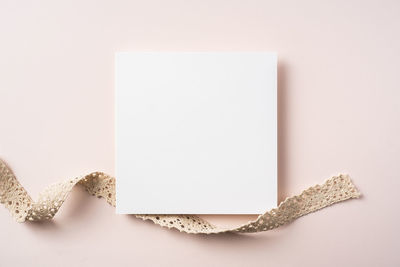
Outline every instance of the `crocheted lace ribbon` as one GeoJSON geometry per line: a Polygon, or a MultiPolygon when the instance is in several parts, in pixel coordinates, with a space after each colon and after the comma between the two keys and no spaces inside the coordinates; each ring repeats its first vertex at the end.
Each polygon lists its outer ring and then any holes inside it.
{"type": "MultiPolygon", "coordinates": [[[[259,215],[257,219],[235,228],[226,229],[215,226],[209,223],[205,220],[195,215],[135,215],[140,219],[153,221],[154,223],[164,227],[175,228],[182,232],[199,234],[198,233],[206,234],[230,232],[239,233],[250,233],[266,231],[273,229],[290,222],[302,216],[341,201],[353,198],[358,198],[360,194],[347,175],[339,175],[328,179],[324,184],[311,187],[305,190],[299,195],[287,198],[277,207],[263,214],[259,215]]],[[[79,177],[50,185],[39,195],[38,201],[33,201],[26,191],[21,185],[16,178],[9,167],[0,159],[0,203],[4,204],[17,222],[49,220],[53,218],[67,197],[69,193],[75,185],[83,186],[87,192],[99,198],[103,198],[111,205],[115,207],[115,178],[101,172],[95,172],[82,177],[79,177]]]]}

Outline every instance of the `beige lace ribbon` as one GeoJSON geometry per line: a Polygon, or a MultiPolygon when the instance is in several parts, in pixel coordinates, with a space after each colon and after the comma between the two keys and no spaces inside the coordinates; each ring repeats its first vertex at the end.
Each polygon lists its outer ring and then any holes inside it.
{"type": "MultiPolygon", "coordinates": [[[[255,220],[235,228],[229,229],[220,228],[211,224],[199,217],[194,215],[135,215],[140,219],[153,221],[154,223],[164,227],[175,228],[182,232],[198,234],[200,233],[205,234],[230,232],[237,233],[250,233],[266,231],[273,229],[290,222],[302,216],[341,201],[353,198],[358,198],[360,194],[347,175],[339,175],[328,179],[324,184],[311,187],[303,191],[300,195],[287,198],[277,207],[261,215],[255,220]]],[[[26,191],[21,185],[16,178],[9,167],[0,159],[0,203],[4,204],[17,222],[49,220],[53,218],[67,197],[69,193],[75,185],[81,185],[91,194],[99,198],[103,198],[111,205],[115,207],[115,178],[100,172],[95,172],[85,176],[71,179],[66,181],[50,185],[40,194],[37,202],[33,201],[26,191]]]]}

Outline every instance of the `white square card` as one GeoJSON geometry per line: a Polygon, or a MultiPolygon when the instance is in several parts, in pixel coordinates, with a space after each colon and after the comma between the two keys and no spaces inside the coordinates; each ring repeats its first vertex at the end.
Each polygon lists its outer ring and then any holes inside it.
{"type": "Polygon", "coordinates": [[[256,52],[125,52],[116,54],[116,98],[116,198],[117,213],[124,214],[259,214],[275,206],[277,202],[277,57],[275,53],[256,52]]]}

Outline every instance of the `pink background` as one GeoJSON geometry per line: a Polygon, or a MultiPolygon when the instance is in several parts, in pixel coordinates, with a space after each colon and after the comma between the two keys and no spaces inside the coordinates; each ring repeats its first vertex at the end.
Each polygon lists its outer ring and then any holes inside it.
{"type": "MultiPolygon", "coordinates": [[[[0,266],[31,264],[38,261],[37,266],[103,266],[107,265],[170,266],[188,265],[199,266],[400,266],[398,193],[400,189],[400,114],[399,109],[400,1],[294,1],[239,1],[205,0],[139,1],[15,1],[1,0],[0,8],[0,156],[8,162],[25,188],[35,197],[48,184],[96,170],[114,174],[113,113],[113,61],[115,52],[123,50],[213,51],[260,50],[277,51],[279,55],[279,199],[293,195],[340,172],[349,173],[363,194],[363,198],[336,205],[299,219],[291,224],[266,233],[247,235],[195,236],[167,230],[130,216],[114,215],[114,209],[101,200],[91,197],[79,188],[75,189],[52,222],[19,224],[14,222],[6,209],[0,207],[0,266]]],[[[210,221],[227,226],[245,222],[249,217],[214,216],[210,221]]]]}

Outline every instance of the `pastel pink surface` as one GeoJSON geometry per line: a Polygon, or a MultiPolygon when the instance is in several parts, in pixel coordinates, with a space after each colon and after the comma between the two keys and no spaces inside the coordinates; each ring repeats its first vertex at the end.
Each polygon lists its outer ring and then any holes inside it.
{"type": "MultiPolygon", "coordinates": [[[[0,156],[8,162],[21,182],[34,198],[48,184],[94,171],[114,172],[113,95],[114,52],[127,50],[161,51],[277,51],[279,55],[279,201],[340,172],[349,173],[364,196],[360,199],[332,206],[273,231],[252,235],[193,236],[167,230],[129,216],[115,215],[114,210],[103,201],[89,196],[80,189],[75,189],[52,223],[19,224],[14,222],[6,209],[0,207],[0,265],[29,265],[40,260],[40,266],[96,266],[117,265],[162,266],[264,266],[268,265],[289,266],[398,266],[400,262],[398,195],[400,166],[400,111],[398,105],[400,94],[398,76],[400,37],[400,3],[396,1],[242,1],[62,1],[7,1],[0,1],[0,156]]],[[[250,217],[213,217],[206,217],[217,224],[231,226],[245,222],[250,217]]]]}

